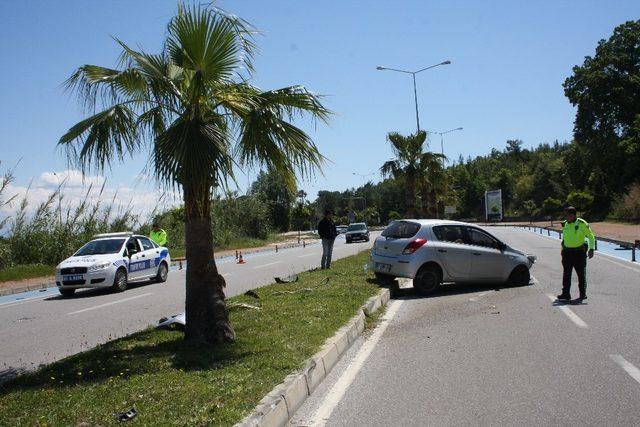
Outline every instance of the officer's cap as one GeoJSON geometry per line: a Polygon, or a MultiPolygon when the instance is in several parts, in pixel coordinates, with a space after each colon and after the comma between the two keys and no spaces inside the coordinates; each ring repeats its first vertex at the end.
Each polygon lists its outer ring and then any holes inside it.
{"type": "Polygon", "coordinates": [[[565,208],[565,212],[569,214],[574,214],[574,216],[577,212],[576,208],[572,206],[568,206],[565,208]]]}

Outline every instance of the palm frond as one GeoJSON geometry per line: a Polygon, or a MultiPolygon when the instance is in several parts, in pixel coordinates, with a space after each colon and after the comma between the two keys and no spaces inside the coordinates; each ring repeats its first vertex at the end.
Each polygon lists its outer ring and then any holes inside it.
{"type": "Polygon", "coordinates": [[[188,184],[205,191],[207,195],[210,187],[221,185],[225,187],[229,179],[233,179],[233,160],[230,153],[224,123],[213,117],[203,121],[198,119],[189,120],[188,117],[181,117],[171,124],[167,129],[155,139],[153,150],[154,171],[157,179],[169,186],[188,184]]]}
{"type": "Polygon", "coordinates": [[[204,81],[230,81],[241,65],[251,65],[251,53],[246,51],[244,42],[245,32],[241,32],[241,24],[212,8],[203,8],[194,5],[190,10],[181,9],[175,17],[169,22],[166,48],[168,53],[174,63],[182,68],[194,71],[194,78],[204,81]]]}
{"type": "Polygon", "coordinates": [[[140,141],[135,113],[126,105],[118,104],[107,109],[77,123],[64,135],[60,138],[58,145],[65,146],[69,153],[68,158],[73,161],[84,170],[89,170],[93,164],[99,169],[109,166],[114,158],[123,160],[126,154],[133,155],[140,147],[140,141]]]}

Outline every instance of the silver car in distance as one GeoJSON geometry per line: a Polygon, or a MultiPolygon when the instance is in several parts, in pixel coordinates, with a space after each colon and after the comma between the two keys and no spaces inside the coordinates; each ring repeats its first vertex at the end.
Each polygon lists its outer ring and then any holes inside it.
{"type": "Polygon", "coordinates": [[[523,286],[529,284],[530,278],[529,270],[537,259],[534,255],[528,255],[507,245],[486,231],[472,224],[446,220],[399,220],[391,223],[375,241],[372,253],[371,266],[380,281],[389,282],[396,278],[406,278],[413,279],[414,288],[423,295],[431,294],[442,282],[473,283],[510,283],[516,286],[523,286]]]}

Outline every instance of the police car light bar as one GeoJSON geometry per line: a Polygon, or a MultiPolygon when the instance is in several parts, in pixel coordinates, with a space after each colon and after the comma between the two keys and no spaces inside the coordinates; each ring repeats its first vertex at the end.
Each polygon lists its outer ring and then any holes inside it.
{"type": "Polygon", "coordinates": [[[133,235],[133,233],[131,232],[117,232],[115,233],[107,233],[97,234],[92,237],[95,239],[99,238],[116,237],[129,237],[133,235]]]}

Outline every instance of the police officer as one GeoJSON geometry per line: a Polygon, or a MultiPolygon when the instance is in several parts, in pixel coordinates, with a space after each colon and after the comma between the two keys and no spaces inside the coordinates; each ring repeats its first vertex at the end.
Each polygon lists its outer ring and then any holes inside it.
{"type": "Polygon", "coordinates": [[[584,219],[577,217],[576,209],[570,206],[565,209],[566,221],[563,222],[562,233],[562,252],[563,280],[563,286],[562,293],[557,296],[558,300],[571,300],[570,293],[572,270],[575,269],[578,277],[580,297],[579,299],[583,300],[587,299],[586,291],[587,287],[586,269],[587,261],[587,252],[590,259],[594,256],[595,237],[588,224],[584,219]],[[585,243],[586,238],[589,244],[585,243]]]}
{"type": "Polygon", "coordinates": [[[167,235],[166,231],[161,228],[158,220],[153,222],[152,230],[149,236],[154,242],[160,246],[166,246],[167,242],[167,235]]]}

